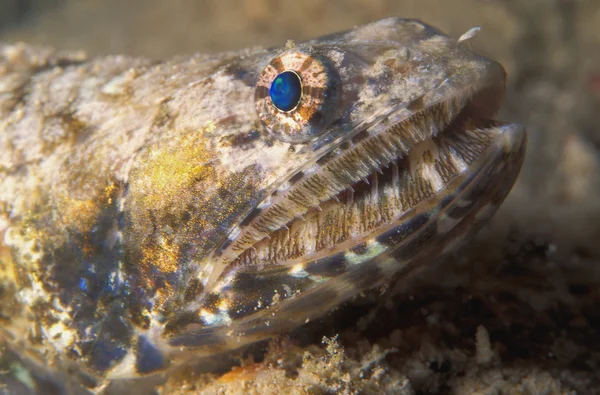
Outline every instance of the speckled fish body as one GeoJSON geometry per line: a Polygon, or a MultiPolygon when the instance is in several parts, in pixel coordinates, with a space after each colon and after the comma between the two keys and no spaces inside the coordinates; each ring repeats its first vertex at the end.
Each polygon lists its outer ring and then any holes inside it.
{"type": "Polygon", "coordinates": [[[387,19],[344,32],[274,50],[257,49],[159,62],[123,57],[88,58],[77,54],[64,54],[22,46],[0,46],[0,340],[11,353],[50,372],[76,371],[95,380],[112,380],[163,371],[182,362],[226,352],[299,325],[321,315],[356,294],[433,260],[451,249],[495,211],[513,185],[522,162],[526,141],[523,127],[491,120],[504,97],[505,72],[497,63],[472,54],[463,44],[415,20],[387,19]],[[292,110],[275,108],[270,87],[277,75],[291,70],[301,83],[301,97],[292,110]]]}

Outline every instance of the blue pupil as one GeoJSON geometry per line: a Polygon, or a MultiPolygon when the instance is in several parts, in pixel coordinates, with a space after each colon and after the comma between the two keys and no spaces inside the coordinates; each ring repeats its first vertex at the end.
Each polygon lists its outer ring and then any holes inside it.
{"type": "Polygon", "coordinates": [[[279,74],[273,81],[270,88],[269,93],[273,103],[280,111],[289,111],[295,108],[298,104],[301,98],[302,90],[300,78],[296,73],[290,71],[286,71],[279,74]]]}

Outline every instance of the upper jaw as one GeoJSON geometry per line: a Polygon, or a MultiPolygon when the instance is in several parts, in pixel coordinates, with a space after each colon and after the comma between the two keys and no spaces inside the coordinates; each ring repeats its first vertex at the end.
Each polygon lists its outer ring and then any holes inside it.
{"type": "MultiPolygon", "coordinates": [[[[478,70],[478,80],[465,82],[465,73],[458,77],[446,78],[433,89],[415,97],[407,103],[392,105],[388,102],[379,105],[386,110],[362,117],[364,121],[359,124],[352,130],[339,133],[337,139],[330,140],[319,155],[315,157],[312,165],[306,166],[292,175],[276,199],[282,203],[293,201],[295,203],[286,205],[286,210],[278,210],[277,215],[273,216],[267,210],[263,210],[257,220],[262,231],[267,233],[276,230],[294,218],[300,216],[360,181],[400,158],[407,156],[415,145],[433,138],[450,127],[461,127],[457,124],[467,119],[488,120],[494,117],[500,106],[504,93],[504,71],[497,63],[491,62],[490,66],[478,70]]],[[[319,151],[318,145],[323,143],[315,140],[315,146],[309,146],[304,149],[319,151]]]]}

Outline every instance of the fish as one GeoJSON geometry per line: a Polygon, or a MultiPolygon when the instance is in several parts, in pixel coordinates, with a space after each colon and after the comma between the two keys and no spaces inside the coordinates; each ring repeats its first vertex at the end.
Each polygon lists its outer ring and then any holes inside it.
{"type": "Polygon", "coordinates": [[[389,18],[298,44],[291,40],[278,49],[253,48],[209,55],[199,54],[162,61],[122,56],[89,57],[83,52],[65,52],[19,44],[0,44],[0,342],[5,355],[13,355],[11,383],[35,392],[50,381],[58,393],[94,388],[123,379],[154,376],[197,360],[213,361],[244,346],[284,333],[320,317],[360,293],[406,277],[417,269],[433,264],[465,241],[496,212],[515,183],[525,155],[527,136],[524,126],[495,120],[505,94],[506,74],[502,65],[473,53],[463,39],[452,38],[418,20],[389,18]],[[46,382],[31,379],[34,372],[46,382]]]}

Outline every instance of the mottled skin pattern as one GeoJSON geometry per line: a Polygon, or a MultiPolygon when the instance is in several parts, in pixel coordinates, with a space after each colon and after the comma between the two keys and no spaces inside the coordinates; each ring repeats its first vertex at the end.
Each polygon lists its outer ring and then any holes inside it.
{"type": "Polygon", "coordinates": [[[275,50],[256,49],[158,62],[122,57],[87,59],[83,54],[63,54],[21,45],[0,45],[0,341],[26,364],[40,366],[58,377],[69,369],[69,380],[91,386],[110,380],[159,372],[179,363],[228,351],[299,325],[322,314],[356,294],[439,257],[452,248],[495,211],[512,186],[522,162],[526,137],[522,127],[490,121],[500,105],[504,88],[504,71],[498,64],[472,54],[463,44],[415,20],[387,19],[354,30],[275,50]],[[267,88],[277,73],[290,68],[303,78],[303,99],[296,110],[286,113],[272,107],[267,88]]]}

